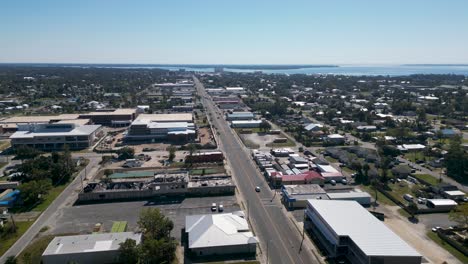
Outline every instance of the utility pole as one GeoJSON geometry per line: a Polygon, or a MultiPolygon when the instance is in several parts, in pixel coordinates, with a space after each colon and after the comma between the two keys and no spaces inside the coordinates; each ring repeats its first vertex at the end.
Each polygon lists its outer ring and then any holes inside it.
{"type": "Polygon", "coordinates": [[[267,253],[266,251],[267,255],[267,259],[266,263],[268,264],[269,262],[269,240],[267,240],[267,251],[266,249],[267,253]]]}

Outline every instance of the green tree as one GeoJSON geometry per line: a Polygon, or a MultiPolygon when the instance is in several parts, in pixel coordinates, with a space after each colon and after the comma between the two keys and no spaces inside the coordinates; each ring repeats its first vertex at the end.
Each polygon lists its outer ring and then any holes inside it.
{"type": "Polygon", "coordinates": [[[171,239],[165,238],[159,239],[145,239],[141,245],[141,262],[146,263],[154,263],[167,264],[172,263],[175,258],[176,243],[174,239],[170,238],[171,239]]]}
{"type": "Polygon", "coordinates": [[[16,264],[17,262],[17,258],[16,260],[15,256],[10,256],[5,260],[4,264],[16,264]]]}
{"type": "Polygon", "coordinates": [[[468,203],[464,203],[457,205],[449,214],[449,219],[456,222],[465,227],[468,227],[468,203]]]}
{"type": "Polygon", "coordinates": [[[123,160],[135,158],[134,157],[135,152],[133,148],[129,147],[125,147],[118,150],[117,149],[118,159],[123,160]]]}
{"type": "Polygon", "coordinates": [[[137,245],[135,240],[131,239],[128,239],[124,241],[126,242],[120,243],[119,252],[119,262],[123,264],[131,264],[138,263],[139,261],[139,248],[137,245]]]}
{"type": "Polygon", "coordinates": [[[26,146],[20,146],[15,149],[16,158],[23,160],[26,159],[31,159],[36,157],[40,155],[42,152],[34,148],[26,146]]]}
{"type": "Polygon", "coordinates": [[[171,230],[174,228],[173,222],[168,218],[161,213],[159,209],[155,208],[148,208],[142,210],[139,217],[138,224],[145,234],[145,238],[156,239],[165,238],[169,238],[171,230]]]}
{"type": "Polygon", "coordinates": [[[260,123],[260,127],[261,131],[266,132],[270,130],[271,128],[271,124],[267,121],[263,121],[260,123]]]}
{"type": "Polygon", "coordinates": [[[169,154],[168,160],[172,162],[174,160],[175,156],[176,148],[173,146],[171,146],[168,148],[169,154]]]}
{"type": "Polygon", "coordinates": [[[459,136],[451,138],[448,152],[445,158],[445,162],[447,170],[447,175],[456,179],[463,182],[467,182],[468,180],[466,176],[468,173],[468,154],[464,152],[464,151],[461,145],[461,137],[459,136]]]}
{"type": "Polygon", "coordinates": [[[25,183],[21,184],[18,188],[20,191],[20,196],[22,200],[26,206],[32,205],[42,200],[44,195],[48,193],[48,191],[52,188],[52,184],[50,179],[43,179],[45,180],[32,181],[25,183]]]}
{"type": "Polygon", "coordinates": [[[408,205],[407,209],[410,214],[412,219],[414,219],[416,214],[418,210],[418,209],[417,205],[413,202],[412,202],[408,205]]]}

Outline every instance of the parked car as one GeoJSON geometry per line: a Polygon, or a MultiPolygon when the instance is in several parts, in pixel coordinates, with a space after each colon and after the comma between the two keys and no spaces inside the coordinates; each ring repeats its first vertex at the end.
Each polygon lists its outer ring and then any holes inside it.
{"type": "Polygon", "coordinates": [[[218,209],[219,212],[223,212],[224,210],[224,206],[221,204],[219,204],[218,209]]]}
{"type": "Polygon", "coordinates": [[[330,183],[330,184],[334,186],[335,184],[336,186],[336,181],[335,180],[331,180],[330,183]]]}
{"type": "Polygon", "coordinates": [[[213,212],[217,210],[217,204],[216,203],[212,203],[211,207],[211,211],[213,211],[213,212]]]}
{"type": "Polygon", "coordinates": [[[408,194],[404,194],[406,195],[403,195],[403,198],[408,201],[411,202],[413,202],[413,198],[414,199],[412,195],[408,194]]]}
{"type": "Polygon", "coordinates": [[[256,186],[255,189],[256,192],[260,192],[260,187],[258,186],[256,186]]]}

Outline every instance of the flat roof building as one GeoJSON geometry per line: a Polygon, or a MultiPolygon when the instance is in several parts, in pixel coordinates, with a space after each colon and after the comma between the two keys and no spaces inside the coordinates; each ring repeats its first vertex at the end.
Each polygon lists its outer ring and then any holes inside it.
{"type": "Polygon", "coordinates": [[[196,129],[193,121],[193,117],[192,113],[177,113],[173,114],[140,114],[136,120],[132,122],[125,137],[126,140],[135,141],[148,141],[165,139],[173,141],[190,141],[196,137],[196,129]]]}
{"type": "Polygon", "coordinates": [[[371,203],[371,195],[366,192],[360,191],[350,191],[348,192],[333,192],[327,193],[328,198],[331,200],[344,200],[355,201],[364,206],[369,206],[371,203]]]}
{"type": "Polygon", "coordinates": [[[231,127],[234,128],[258,128],[263,121],[261,120],[233,120],[235,121],[231,121],[231,127]]]}
{"type": "Polygon", "coordinates": [[[345,201],[319,200],[309,199],[307,204],[305,225],[306,229],[313,233],[317,239],[331,257],[345,257],[352,263],[360,264],[389,263],[421,264],[422,256],[415,250],[358,203],[354,201],[345,201]]]}
{"type": "Polygon", "coordinates": [[[255,256],[258,240],[250,230],[248,223],[245,219],[242,211],[220,214],[196,215],[190,215],[185,217],[185,232],[187,235],[188,248],[193,255],[198,256],[244,254],[251,254],[255,256]]]}
{"type": "Polygon", "coordinates": [[[137,245],[141,243],[142,233],[124,232],[119,233],[110,233],[83,235],[71,236],[59,236],[54,238],[49,244],[42,255],[42,263],[47,264],[74,263],[88,263],[92,264],[111,263],[117,263],[118,261],[120,243],[122,243],[129,239],[135,240],[137,245]]]}
{"type": "Polygon", "coordinates": [[[43,150],[61,150],[66,145],[71,149],[82,149],[87,148],[93,145],[101,128],[101,125],[80,125],[72,123],[55,123],[51,124],[22,124],[18,125],[18,131],[17,131],[9,137],[11,140],[11,144],[13,148],[24,146],[26,146],[43,150]]]}
{"type": "Polygon", "coordinates": [[[189,122],[187,123],[193,122],[193,117],[192,113],[174,113],[170,114],[140,114],[136,120],[147,120],[151,122],[189,122]]]}
{"type": "Polygon", "coordinates": [[[309,184],[305,185],[284,185],[280,188],[283,195],[282,198],[283,202],[290,208],[306,208],[308,199],[329,199],[325,190],[324,190],[317,184],[309,184]]]}
{"type": "Polygon", "coordinates": [[[239,120],[250,120],[254,119],[255,116],[254,115],[252,112],[234,112],[226,114],[226,118],[228,121],[239,120]]]}
{"type": "Polygon", "coordinates": [[[126,126],[130,125],[132,121],[136,118],[137,114],[137,110],[133,108],[124,108],[120,109],[103,110],[79,115],[79,118],[90,119],[96,124],[99,124],[108,126],[119,127],[126,126]]]}

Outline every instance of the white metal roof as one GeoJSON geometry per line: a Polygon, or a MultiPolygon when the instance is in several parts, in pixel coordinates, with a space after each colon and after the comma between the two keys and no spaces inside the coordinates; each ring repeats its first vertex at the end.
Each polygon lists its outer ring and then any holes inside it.
{"type": "Polygon", "coordinates": [[[334,173],[339,172],[338,170],[333,167],[334,166],[328,165],[316,164],[317,168],[322,172],[329,173],[334,173]]]}
{"type": "Polygon", "coordinates": [[[185,223],[186,232],[188,232],[189,248],[199,248],[223,246],[249,244],[254,244],[259,243],[257,239],[249,229],[248,223],[244,218],[239,216],[239,213],[226,213],[224,214],[202,215],[194,215],[186,216],[185,223]]]}
{"type": "Polygon", "coordinates": [[[420,254],[371,214],[356,201],[328,200],[314,200],[310,199],[308,202],[335,233],[339,236],[348,236],[367,256],[421,256],[420,254]]]}
{"type": "Polygon", "coordinates": [[[127,239],[134,239],[138,245],[141,241],[142,233],[124,232],[119,232],[117,233],[113,233],[93,234],[87,235],[65,236],[57,236],[50,242],[43,254],[44,255],[53,255],[77,253],[103,251],[118,250],[121,242],[122,244],[127,239]]]}
{"type": "Polygon", "coordinates": [[[443,193],[447,193],[445,194],[452,196],[456,196],[460,195],[462,196],[466,195],[465,193],[459,190],[456,190],[452,191],[446,191],[443,193]]]}
{"type": "Polygon", "coordinates": [[[431,203],[435,206],[450,206],[455,205],[453,206],[459,205],[456,202],[450,199],[429,199],[426,201],[431,203]]]}
{"type": "Polygon", "coordinates": [[[327,193],[327,196],[331,199],[344,199],[361,198],[371,198],[370,194],[369,194],[366,192],[339,192],[335,193],[327,193]]]}

